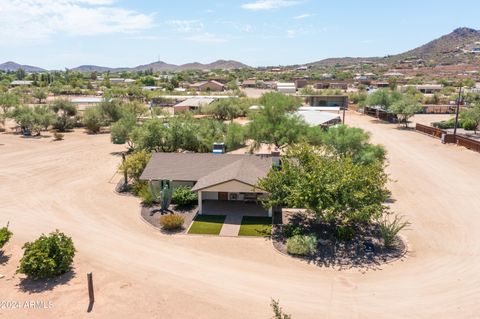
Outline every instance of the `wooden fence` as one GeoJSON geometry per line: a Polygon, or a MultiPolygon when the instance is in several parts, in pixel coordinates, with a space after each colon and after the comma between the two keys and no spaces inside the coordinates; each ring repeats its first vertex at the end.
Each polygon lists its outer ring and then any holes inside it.
{"type": "Polygon", "coordinates": [[[457,145],[462,146],[474,151],[479,152],[480,152],[480,141],[469,138],[462,136],[458,136],[457,134],[456,139],[456,141],[457,145]]]}
{"type": "Polygon", "coordinates": [[[477,152],[480,152],[480,140],[472,139],[464,136],[454,135],[438,128],[428,126],[416,123],[416,130],[423,133],[430,135],[437,138],[441,138],[443,143],[454,143],[456,144],[477,152]]]}
{"type": "Polygon", "coordinates": [[[438,128],[433,127],[420,124],[417,123],[415,128],[416,130],[421,132],[435,137],[440,138],[442,137],[442,134],[446,134],[447,132],[438,128]]]}

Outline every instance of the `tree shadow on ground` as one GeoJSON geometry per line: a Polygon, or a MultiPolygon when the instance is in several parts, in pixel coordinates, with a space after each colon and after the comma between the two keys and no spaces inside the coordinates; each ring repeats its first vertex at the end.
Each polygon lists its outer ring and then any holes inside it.
{"type": "Polygon", "coordinates": [[[335,236],[334,226],[327,224],[321,224],[317,222],[315,218],[301,214],[295,214],[289,217],[289,223],[295,225],[301,225],[307,229],[309,233],[314,233],[318,239],[317,250],[315,254],[308,256],[295,256],[288,254],[286,247],[286,238],[283,236],[282,225],[275,226],[272,232],[272,238],[274,247],[281,252],[293,257],[321,267],[333,268],[338,270],[357,269],[363,272],[370,270],[379,270],[387,263],[399,259],[405,255],[407,247],[400,237],[397,236],[392,247],[387,248],[383,246],[379,230],[377,226],[368,227],[357,229],[354,237],[350,240],[338,240],[335,236]]]}
{"type": "Polygon", "coordinates": [[[21,290],[19,291],[25,292],[31,294],[42,293],[46,291],[52,291],[55,287],[68,284],[68,283],[76,274],[74,270],[71,270],[66,273],[51,279],[40,279],[22,278],[17,286],[21,290]]]}
{"type": "Polygon", "coordinates": [[[7,255],[2,251],[0,251],[0,265],[3,265],[7,263],[10,259],[12,255],[10,254],[11,255],[7,255]]]}

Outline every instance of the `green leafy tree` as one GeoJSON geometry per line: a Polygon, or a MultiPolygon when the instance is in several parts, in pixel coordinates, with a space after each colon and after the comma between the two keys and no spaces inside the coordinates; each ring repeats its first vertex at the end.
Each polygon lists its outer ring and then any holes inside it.
{"type": "MultiPolygon", "coordinates": [[[[115,144],[119,144],[130,143],[130,135],[133,130],[136,126],[136,118],[135,114],[126,112],[120,120],[112,124],[111,129],[111,141],[115,144]]],[[[131,147],[134,145],[130,144],[129,146],[131,147]]]]}
{"type": "Polygon", "coordinates": [[[134,180],[136,183],[139,182],[140,177],[149,161],[151,157],[150,153],[146,151],[139,151],[127,156],[125,161],[121,164],[119,168],[121,172],[126,172],[128,177],[134,180]]]}
{"type": "Polygon", "coordinates": [[[66,131],[74,128],[75,124],[75,120],[74,116],[77,114],[77,110],[75,106],[72,102],[67,99],[57,99],[51,103],[50,107],[56,115],[55,121],[54,123],[54,127],[61,132],[65,132],[66,131]]]}
{"type": "Polygon", "coordinates": [[[5,126],[5,121],[8,116],[10,110],[15,107],[19,105],[20,105],[20,99],[18,95],[12,93],[6,92],[4,93],[0,93],[0,107],[2,110],[1,118],[2,122],[2,125],[5,126]]]}
{"type": "Polygon", "coordinates": [[[344,157],[351,157],[355,163],[369,163],[376,160],[383,161],[385,158],[385,149],[379,145],[374,145],[369,143],[370,138],[370,134],[359,128],[354,128],[344,125],[340,125],[335,127],[331,127],[326,130],[322,130],[313,134],[316,140],[310,141],[312,145],[324,145],[331,153],[344,157]]]}
{"type": "Polygon", "coordinates": [[[106,122],[102,113],[102,110],[98,107],[93,107],[88,109],[84,112],[83,119],[83,123],[88,131],[93,134],[99,133],[101,129],[101,127],[106,124],[104,123],[106,122]]]}
{"type": "Polygon", "coordinates": [[[396,114],[398,119],[400,123],[403,123],[408,128],[409,119],[417,113],[422,110],[422,105],[415,100],[406,96],[396,101],[388,108],[392,113],[396,114]]]}
{"type": "Polygon", "coordinates": [[[469,124],[472,129],[474,129],[476,135],[477,128],[480,124],[480,103],[477,103],[472,106],[462,111],[460,115],[460,118],[465,121],[468,121],[473,124],[469,124]]]}
{"type": "Polygon", "coordinates": [[[362,223],[369,223],[379,218],[385,210],[383,203],[387,198],[389,193],[386,187],[387,177],[382,163],[378,161],[363,165],[355,164],[350,157],[335,156],[324,149],[303,144],[292,147],[287,151],[287,156],[282,159],[282,170],[271,169],[267,176],[259,181],[258,187],[268,192],[268,196],[262,201],[266,207],[282,206],[300,208],[305,208],[317,215],[319,219],[325,222],[333,222],[343,225],[362,223]]]}
{"type": "Polygon", "coordinates": [[[373,106],[379,106],[383,108],[384,110],[388,110],[391,105],[395,102],[401,99],[402,95],[398,92],[389,90],[390,89],[379,89],[374,92],[367,97],[366,101],[366,105],[373,106]]]}
{"type": "Polygon", "coordinates": [[[41,102],[46,99],[48,95],[46,90],[41,88],[38,88],[33,91],[33,97],[37,99],[39,104],[43,103],[41,102]]]}
{"type": "Polygon", "coordinates": [[[233,150],[238,148],[244,145],[245,139],[245,134],[244,127],[241,125],[237,123],[232,123],[227,126],[227,130],[225,138],[225,143],[228,150],[233,150]]]}
{"type": "Polygon", "coordinates": [[[28,242],[23,246],[24,254],[20,261],[20,265],[16,272],[24,274],[35,279],[51,278],[67,272],[70,268],[76,251],[72,239],[57,230],[56,232],[51,233],[48,235],[43,235],[33,242],[28,242]]]}
{"type": "Polygon", "coordinates": [[[235,98],[230,98],[226,99],[220,99],[208,105],[202,107],[202,113],[213,115],[216,119],[221,120],[232,120],[240,115],[242,112],[239,105],[239,100],[241,99],[235,98]]]}
{"type": "Polygon", "coordinates": [[[7,226],[0,228],[0,248],[1,250],[4,246],[10,239],[13,234],[9,229],[7,223],[7,226]]]}
{"type": "Polygon", "coordinates": [[[251,121],[248,126],[248,136],[254,140],[253,148],[260,147],[261,143],[274,144],[277,148],[299,142],[306,134],[308,126],[299,116],[288,113],[296,105],[284,100],[282,96],[276,94],[266,99],[263,97],[263,107],[257,112],[251,114],[251,121]],[[277,97],[280,102],[276,104],[277,97]]]}

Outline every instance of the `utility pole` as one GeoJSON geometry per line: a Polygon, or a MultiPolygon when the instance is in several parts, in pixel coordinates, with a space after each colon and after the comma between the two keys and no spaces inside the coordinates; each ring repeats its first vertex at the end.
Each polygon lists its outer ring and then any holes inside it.
{"type": "Polygon", "coordinates": [[[455,143],[456,141],[456,136],[458,124],[459,111],[460,107],[460,102],[462,90],[462,84],[460,84],[458,97],[457,102],[456,114],[455,118],[454,133],[453,131],[454,138],[455,143]]]}

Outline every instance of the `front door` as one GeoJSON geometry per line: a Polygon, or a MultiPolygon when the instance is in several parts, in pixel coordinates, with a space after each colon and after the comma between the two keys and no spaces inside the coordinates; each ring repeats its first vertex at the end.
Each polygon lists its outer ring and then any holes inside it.
{"type": "Polygon", "coordinates": [[[228,200],[228,192],[218,192],[218,200],[228,200]]]}

